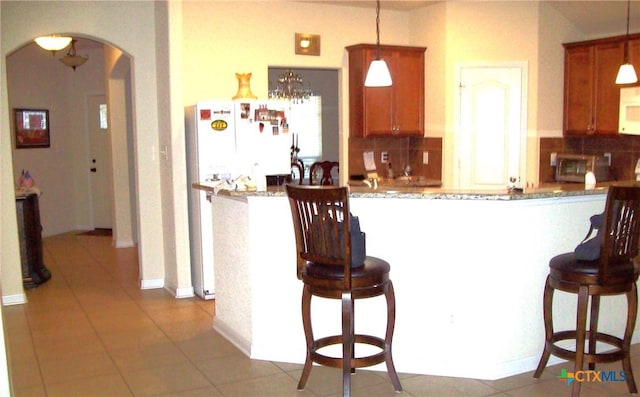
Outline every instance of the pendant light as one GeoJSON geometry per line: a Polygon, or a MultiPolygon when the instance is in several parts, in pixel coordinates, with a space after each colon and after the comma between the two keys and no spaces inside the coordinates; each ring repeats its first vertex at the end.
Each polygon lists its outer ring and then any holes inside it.
{"type": "Polygon", "coordinates": [[[72,39],[71,37],[65,36],[52,35],[50,36],[41,36],[34,39],[35,42],[42,48],[48,51],[51,51],[54,56],[56,51],[60,50],[68,46],[72,39]]]}
{"type": "Polygon", "coordinates": [[[75,72],[75,69],[83,64],[88,60],[88,56],[81,56],[77,54],[75,46],[76,41],[74,38],[71,42],[71,46],[67,54],[59,60],[65,65],[71,67],[75,72]]]}
{"type": "Polygon", "coordinates": [[[624,53],[624,64],[620,66],[616,79],[616,84],[627,84],[636,83],[638,80],[636,73],[633,66],[629,61],[629,52],[628,48],[629,36],[629,27],[630,5],[630,0],[628,0],[627,5],[627,20],[626,33],[624,53]]]}
{"type": "Polygon", "coordinates": [[[380,56],[380,31],[379,27],[380,15],[380,0],[376,0],[376,33],[377,39],[376,43],[377,47],[376,59],[371,62],[365,80],[365,87],[384,87],[393,85],[389,69],[385,61],[380,56]]]}

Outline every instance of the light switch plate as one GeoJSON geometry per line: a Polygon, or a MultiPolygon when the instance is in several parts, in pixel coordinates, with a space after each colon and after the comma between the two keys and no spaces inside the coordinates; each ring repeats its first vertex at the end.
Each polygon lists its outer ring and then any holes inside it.
{"type": "Polygon", "coordinates": [[[381,163],[386,164],[384,163],[388,163],[388,153],[387,151],[383,151],[382,153],[381,151],[381,163]]]}
{"type": "Polygon", "coordinates": [[[556,166],[557,164],[557,154],[556,152],[552,152],[550,155],[550,166],[556,166]]]}
{"type": "Polygon", "coordinates": [[[427,165],[429,162],[429,153],[428,151],[424,151],[423,154],[423,164],[427,165]]]}

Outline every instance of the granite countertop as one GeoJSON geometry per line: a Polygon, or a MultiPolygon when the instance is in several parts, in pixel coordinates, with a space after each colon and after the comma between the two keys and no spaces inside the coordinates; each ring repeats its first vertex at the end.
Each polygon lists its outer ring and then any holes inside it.
{"type": "MultiPolygon", "coordinates": [[[[360,185],[350,187],[350,197],[359,198],[399,198],[443,200],[482,200],[505,201],[552,198],[598,195],[606,194],[607,188],[613,183],[600,184],[593,189],[586,190],[583,184],[555,184],[545,185],[535,188],[529,188],[517,193],[510,193],[507,189],[491,191],[451,189],[432,187],[414,187],[380,186],[376,189],[360,185]]],[[[286,196],[284,186],[269,186],[267,191],[232,191],[222,190],[217,193],[222,196],[240,197],[253,196],[257,197],[272,196],[286,196]]],[[[192,184],[193,188],[206,191],[213,192],[213,188],[205,182],[192,184]]],[[[621,185],[636,185],[640,183],[633,181],[621,181],[614,184],[621,185]]]]}

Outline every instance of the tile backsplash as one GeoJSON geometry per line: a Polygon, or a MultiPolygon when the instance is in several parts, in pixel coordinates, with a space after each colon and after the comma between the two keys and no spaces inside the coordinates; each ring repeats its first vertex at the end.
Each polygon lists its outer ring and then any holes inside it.
{"type": "MultiPolygon", "coordinates": [[[[349,141],[349,175],[365,175],[363,152],[373,151],[379,177],[384,177],[388,176],[388,166],[380,161],[382,152],[386,151],[389,155],[395,176],[402,175],[402,171],[405,164],[409,164],[413,170],[412,175],[425,177],[429,179],[442,180],[442,138],[416,137],[390,137],[356,138],[351,137],[349,141]],[[428,164],[423,164],[423,152],[428,152],[428,164]]],[[[640,136],[624,135],[601,137],[580,137],[540,138],[539,183],[555,183],[555,167],[550,165],[550,159],[551,153],[602,155],[606,153],[611,153],[611,169],[616,180],[635,180],[635,166],[640,156],[640,136]]]]}
{"type": "Polygon", "coordinates": [[[591,136],[587,137],[541,138],[540,139],[539,183],[555,182],[555,167],[550,165],[550,157],[553,152],[560,153],[573,154],[604,155],[604,153],[611,153],[611,167],[615,180],[635,180],[635,166],[637,161],[640,157],[640,136],[623,135],[602,137],[591,136]]]}
{"type": "Polygon", "coordinates": [[[381,162],[381,152],[388,152],[395,176],[402,176],[403,169],[406,164],[411,166],[413,176],[422,176],[429,179],[442,180],[442,138],[408,137],[385,137],[359,138],[349,137],[349,175],[365,175],[363,152],[374,151],[374,158],[379,177],[388,177],[388,165],[381,162]],[[424,152],[428,153],[428,164],[423,164],[424,152]]]}

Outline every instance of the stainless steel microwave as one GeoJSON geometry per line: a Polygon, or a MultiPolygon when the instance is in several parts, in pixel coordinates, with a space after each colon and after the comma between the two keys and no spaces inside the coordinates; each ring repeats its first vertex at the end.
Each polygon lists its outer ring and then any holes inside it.
{"type": "Polygon", "coordinates": [[[562,154],[558,154],[557,158],[555,178],[557,182],[580,182],[584,183],[585,179],[585,174],[590,171],[594,173],[597,182],[608,181],[613,179],[608,159],[602,156],[590,155],[562,154]]]}

